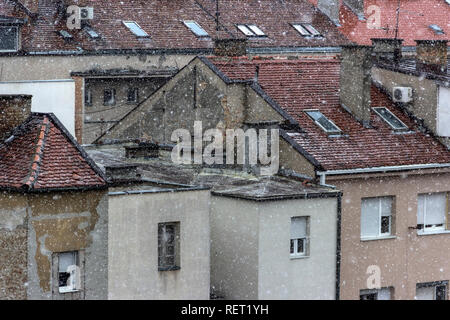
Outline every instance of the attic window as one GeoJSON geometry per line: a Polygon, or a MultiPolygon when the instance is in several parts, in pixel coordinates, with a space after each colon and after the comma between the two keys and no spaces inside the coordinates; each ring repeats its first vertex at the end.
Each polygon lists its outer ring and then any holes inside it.
{"type": "Polygon", "coordinates": [[[445,33],[441,27],[435,24],[431,24],[430,26],[429,24],[429,28],[431,28],[436,34],[440,35],[445,34],[445,33]]]}
{"type": "Polygon", "coordinates": [[[85,27],[84,29],[86,33],[91,37],[89,38],[95,39],[99,38],[99,34],[96,31],[89,27],[85,27]]]}
{"type": "Polygon", "coordinates": [[[399,119],[390,111],[387,108],[383,107],[377,107],[372,109],[387,123],[395,130],[406,130],[409,128],[399,119]]]}
{"type": "Polygon", "coordinates": [[[60,30],[59,33],[64,39],[72,39],[73,37],[70,33],[65,30],[60,30]]]}
{"type": "Polygon", "coordinates": [[[320,111],[316,110],[309,110],[304,112],[314,120],[317,125],[327,133],[332,134],[339,134],[341,133],[341,129],[340,129],[330,120],[323,115],[320,111]]]}
{"type": "Polygon", "coordinates": [[[207,37],[209,36],[207,32],[198,24],[194,21],[184,21],[184,24],[198,37],[207,37]]]}
{"type": "Polygon", "coordinates": [[[264,32],[257,26],[253,24],[238,24],[237,27],[242,33],[248,37],[262,37],[266,36],[264,32]]]}
{"type": "Polygon", "coordinates": [[[123,21],[124,25],[135,35],[138,37],[149,37],[149,36],[136,22],[132,21],[123,21]]]}
{"type": "Polygon", "coordinates": [[[316,37],[321,36],[321,33],[317,30],[310,24],[306,23],[301,23],[299,24],[292,24],[292,25],[302,36],[307,37],[316,37]]]}
{"type": "Polygon", "coordinates": [[[0,52],[6,52],[17,51],[18,49],[18,27],[16,26],[4,26],[0,27],[0,52]]]}

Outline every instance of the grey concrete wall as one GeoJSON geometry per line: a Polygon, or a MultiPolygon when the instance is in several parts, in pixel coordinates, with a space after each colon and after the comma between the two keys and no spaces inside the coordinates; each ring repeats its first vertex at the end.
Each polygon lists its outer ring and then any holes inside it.
{"type": "Polygon", "coordinates": [[[336,287],[336,250],[337,228],[337,198],[328,198],[326,199],[291,200],[263,203],[259,205],[260,217],[259,221],[258,272],[258,299],[300,299],[331,300],[335,299],[336,287]],[[292,259],[289,252],[290,246],[290,235],[291,217],[308,216],[310,222],[309,256],[304,258],[292,259]]]}
{"type": "Polygon", "coordinates": [[[209,299],[210,285],[210,265],[209,190],[201,191],[150,193],[135,195],[109,196],[109,272],[109,299],[185,299],[189,300],[204,299],[209,299]],[[175,271],[158,271],[158,223],[164,222],[180,222],[180,250],[181,258],[180,269],[175,271]]]}

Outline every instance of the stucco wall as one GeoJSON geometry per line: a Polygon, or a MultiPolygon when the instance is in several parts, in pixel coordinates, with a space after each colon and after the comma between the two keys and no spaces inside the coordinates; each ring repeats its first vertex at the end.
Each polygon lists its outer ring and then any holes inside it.
{"type": "Polygon", "coordinates": [[[109,299],[116,299],[209,299],[210,286],[209,201],[209,191],[173,192],[150,193],[135,195],[121,195],[109,197],[109,242],[109,299]],[[180,270],[172,271],[158,271],[158,223],[164,222],[180,222],[180,251],[181,257],[180,270]]]}
{"type": "Polygon", "coordinates": [[[450,280],[450,259],[448,253],[450,246],[450,233],[431,235],[417,235],[417,230],[408,228],[417,226],[417,198],[419,193],[450,191],[449,181],[450,173],[435,175],[407,175],[388,177],[355,179],[349,180],[336,180],[328,179],[327,183],[335,184],[343,192],[342,209],[342,254],[341,277],[341,299],[359,299],[359,290],[367,288],[367,268],[372,265],[379,266],[381,271],[381,287],[394,287],[394,293],[395,299],[414,299],[417,283],[445,280],[450,280]],[[396,237],[392,239],[365,241],[360,240],[361,198],[366,197],[378,197],[381,196],[395,196],[395,210],[394,214],[396,237]]]}

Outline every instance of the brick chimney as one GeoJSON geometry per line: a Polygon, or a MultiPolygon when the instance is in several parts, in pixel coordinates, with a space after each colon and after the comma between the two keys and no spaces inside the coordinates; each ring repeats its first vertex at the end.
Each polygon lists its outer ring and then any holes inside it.
{"type": "Polygon", "coordinates": [[[401,60],[402,56],[402,45],[403,39],[387,38],[372,38],[372,45],[374,48],[374,52],[378,60],[379,59],[386,59],[397,63],[401,60]]]}
{"type": "Polygon", "coordinates": [[[217,56],[245,56],[247,53],[247,39],[237,38],[238,39],[232,38],[219,38],[215,40],[214,54],[217,56]]]}
{"type": "Polygon", "coordinates": [[[31,100],[32,96],[28,95],[0,95],[0,140],[3,140],[9,137],[10,132],[15,128],[21,124],[30,116],[31,112],[31,100]]]}
{"type": "Polygon", "coordinates": [[[320,11],[326,15],[337,25],[339,25],[339,21],[340,1],[342,0],[318,0],[317,6],[320,11]]]}
{"type": "Polygon", "coordinates": [[[448,57],[448,51],[447,46],[448,40],[416,40],[416,70],[421,72],[436,73],[447,73],[448,57]]]}
{"type": "Polygon", "coordinates": [[[366,127],[370,126],[371,103],[370,94],[372,82],[371,75],[373,46],[368,46],[349,45],[351,46],[343,46],[341,54],[340,85],[340,101],[341,105],[366,127]]]}

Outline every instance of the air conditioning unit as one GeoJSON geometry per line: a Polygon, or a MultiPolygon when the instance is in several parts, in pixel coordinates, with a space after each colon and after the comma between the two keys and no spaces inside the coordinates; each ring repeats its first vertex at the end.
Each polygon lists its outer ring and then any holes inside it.
{"type": "Polygon", "coordinates": [[[394,87],[393,90],[393,98],[394,102],[398,102],[405,103],[411,102],[413,99],[413,91],[411,87],[394,87]]]}
{"type": "Polygon", "coordinates": [[[80,16],[81,20],[90,20],[94,19],[94,8],[92,7],[81,7],[80,10],[80,16]]]}

